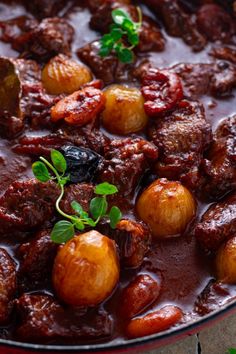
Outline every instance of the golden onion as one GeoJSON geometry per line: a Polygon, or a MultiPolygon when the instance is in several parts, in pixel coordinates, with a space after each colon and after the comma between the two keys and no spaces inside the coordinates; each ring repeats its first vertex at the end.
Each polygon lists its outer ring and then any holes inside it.
{"type": "Polygon", "coordinates": [[[85,65],[79,64],[75,61],[68,57],[62,54],[60,54],[49,61],[44,68],[42,72],[42,82],[44,87],[48,93],[56,95],[64,93],[66,94],[70,94],[80,89],[82,85],[86,84],[92,80],[92,76],[91,72],[85,65]]]}
{"type": "Polygon", "coordinates": [[[144,110],[144,99],[142,95],[140,90],[136,88],[130,88],[120,85],[113,85],[108,87],[104,92],[106,98],[106,102],[105,109],[102,114],[102,121],[104,126],[108,131],[112,133],[124,135],[137,132],[143,129],[147,125],[148,118],[144,110]]]}
{"type": "Polygon", "coordinates": [[[139,215],[142,220],[149,225],[150,228],[154,237],[159,238],[164,238],[170,236],[177,236],[184,232],[189,222],[192,220],[196,213],[196,204],[192,195],[188,189],[183,186],[180,182],[170,181],[166,179],[158,179],[151,184],[141,195],[138,200],[136,208],[139,215]]]}
{"type": "Polygon", "coordinates": [[[232,284],[236,284],[236,237],[233,237],[233,238],[227,241],[226,243],[221,246],[217,253],[216,260],[216,267],[217,279],[221,281],[222,282],[232,284]]]}
{"type": "Polygon", "coordinates": [[[119,279],[119,263],[115,244],[112,240],[96,231],[92,231],[78,235],[65,244],[59,251],[56,257],[53,269],[53,284],[58,297],[66,303],[73,306],[96,306],[104,300],[111,294],[119,279]]]}

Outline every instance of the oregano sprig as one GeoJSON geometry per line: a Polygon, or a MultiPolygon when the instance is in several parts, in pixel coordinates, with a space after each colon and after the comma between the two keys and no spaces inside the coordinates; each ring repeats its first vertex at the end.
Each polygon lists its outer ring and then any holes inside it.
{"type": "Polygon", "coordinates": [[[32,166],[33,173],[36,179],[43,183],[53,180],[56,181],[60,189],[60,194],[55,204],[57,212],[66,220],[60,220],[55,224],[51,233],[51,239],[56,243],[64,243],[71,239],[74,235],[76,230],[82,231],[87,227],[95,227],[103,217],[109,218],[111,227],[115,228],[122,216],[120,209],[114,205],[109,211],[108,208],[107,196],[112,195],[118,192],[118,189],[113,185],[106,182],[100,184],[95,187],[95,194],[99,195],[90,201],[90,216],[77,201],[74,201],[70,204],[75,214],[71,215],[66,213],[61,209],[60,204],[65,192],[65,185],[70,181],[70,177],[66,174],[67,164],[65,159],[61,152],[56,150],[52,150],[50,155],[51,159],[51,163],[43,157],[40,157],[40,161],[35,162],[32,166]]]}
{"type": "Polygon", "coordinates": [[[102,37],[100,41],[100,45],[101,45],[99,53],[101,57],[106,57],[112,52],[114,52],[122,63],[132,63],[134,60],[134,55],[133,50],[139,43],[139,37],[140,31],[142,24],[142,15],[141,8],[137,7],[138,16],[139,18],[138,22],[134,22],[131,18],[127,12],[120,8],[116,9],[112,11],[112,18],[114,23],[110,27],[110,32],[102,37]]]}

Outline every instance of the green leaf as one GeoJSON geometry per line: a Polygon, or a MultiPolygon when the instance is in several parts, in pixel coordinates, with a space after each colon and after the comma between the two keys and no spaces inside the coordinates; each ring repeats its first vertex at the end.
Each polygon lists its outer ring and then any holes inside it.
{"type": "Polygon", "coordinates": [[[131,45],[136,46],[139,44],[139,35],[136,33],[131,33],[133,34],[128,34],[128,40],[131,45]]]}
{"type": "Polygon", "coordinates": [[[106,215],[107,210],[108,206],[108,204],[105,198],[103,197],[95,197],[97,198],[93,198],[90,203],[90,209],[91,215],[92,215],[94,219],[98,219],[98,218],[103,216],[106,215]]]}
{"type": "Polygon", "coordinates": [[[128,34],[132,34],[135,33],[136,30],[134,25],[133,21],[129,19],[125,19],[122,24],[121,26],[123,30],[127,32],[128,34]]]}
{"type": "Polygon", "coordinates": [[[110,55],[108,54],[110,54],[112,49],[107,48],[109,47],[104,47],[102,46],[99,51],[99,55],[102,57],[106,57],[110,55]]]}
{"type": "Polygon", "coordinates": [[[71,203],[72,210],[73,209],[77,214],[82,215],[80,214],[84,212],[83,208],[78,202],[74,201],[71,203]]]}
{"type": "Polygon", "coordinates": [[[114,40],[112,36],[110,35],[112,34],[106,34],[101,38],[100,42],[101,40],[102,47],[105,47],[111,50],[113,48],[114,44],[114,40]]]}
{"type": "Polygon", "coordinates": [[[55,168],[56,168],[58,172],[65,173],[65,172],[67,168],[67,164],[65,159],[62,153],[57,150],[54,150],[54,148],[51,152],[51,159],[55,168]]]}
{"type": "Polygon", "coordinates": [[[59,244],[64,243],[68,241],[73,237],[75,233],[74,226],[71,222],[63,220],[61,221],[60,221],[55,224],[53,229],[51,233],[51,238],[53,242],[59,244]]]}
{"type": "Polygon", "coordinates": [[[95,227],[96,225],[96,224],[93,219],[89,218],[86,218],[86,221],[85,221],[87,225],[92,226],[90,227],[95,227]]]}
{"type": "Polygon", "coordinates": [[[112,15],[113,21],[116,23],[114,24],[122,25],[122,23],[123,23],[125,19],[129,19],[130,21],[130,17],[128,13],[123,10],[119,8],[112,11],[112,15]]]}
{"type": "Polygon", "coordinates": [[[103,182],[105,183],[102,183],[96,186],[95,190],[95,194],[102,195],[112,195],[118,192],[118,190],[116,186],[111,184],[107,182],[103,182]]]}
{"type": "Polygon", "coordinates": [[[229,349],[229,354],[236,354],[236,349],[232,348],[229,349]]]}
{"type": "Polygon", "coordinates": [[[110,225],[112,229],[115,229],[117,224],[121,219],[122,218],[122,214],[119,208],[115,206],[113,206],[110,211],[109,214],[110,221],[110,225]]]}
{"type": "Polygon", "coordinates": [[[113,28],[111,31],[111,35],[114,41],[115,42],[116,42],[122,38],[123,34],[123,33],[122,29],[118,28],[113,28]]]}
{"type": "Polygon", "coordinates": [[[36,179],[40,181],[41,182],[46,182],[50,180],[51,178],[51,177],[48,170],[46,166],[43,162],[38,161],[34,163],[33,162],[32,169],[33,173],[36,179]]]}
{"type": "Polygon", "coordinates": [[[79,218],[75,218],[74,220],[73,218],[74,224],[74,225],[76,228],[77,229],[80,231],[83,231],[85,229],[85,225],[84,224],[79,218]]]}
{"type": "Polygon", "coordinates": [[[134,59],[134,55],[132,51],[130,49],[126,48],[122,49],[118,54],[118,59],[123,63],[132,63],[134,59]]]}

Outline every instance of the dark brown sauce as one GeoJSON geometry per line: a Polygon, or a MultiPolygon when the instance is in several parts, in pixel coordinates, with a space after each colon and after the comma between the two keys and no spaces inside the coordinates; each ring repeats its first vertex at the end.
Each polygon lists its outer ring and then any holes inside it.
{"type": "MultiPolygon", "coordinates": [[[[146,257],[141,269],[135,270],[127,270],[123,271],[119,287],[114,296],[109,299],[104,305],[113,315],[116,320],[114,337],[114,341],[123,337],[122,333],[123,323],[117,316],[119,310],[117,303],[119,300],[120,291],[137,273],[148,272],[153,276],[162,279],[162,289],[161,294],[157,302],[153,305],[153,309],[159,308],[164,304],[178,304],[187,313],[192,311],[194,302],[197,296],[202,290],[214,275],[214,264],[199,248],[194,237],[188,232],[183,237],[171,239],[152,245],[152,249],[146,257]]],[[[165,68],[181,62],[198,63],[206,63],[211,62],[212,58],[208,55],[209,51],[209,45],[200,53],[194,54],[189,46],[185,45],[181,39],[170,37],[165,32],[166,44],[166,48],[164,52],[160,53],[151,53],[149,56],[156,67],[165,68]]],[[[31,159],[27,157],[15,154],[9,141],[0,139],[0,194],[4,193],[9,184],[14,180],[27,178],[32,176],[31,167],[31,159]]],[[[78,59],[75,53],[78,48],[91,41],[97,38],[98,34],[90,29],[88,24],[90,17],[89,11],[78,6],[69,11],[66,16],[74,27],[76,32],[73,47],[73,54],[74,58],[78,59]]],[[[218,100],[207,96],[202,99],[205,107],[207,119],[215,129],[221,120],[226,117],[233,114],[236,106],[236,97],[227,98],[218,100]]],[[[0,3],[0,20],[7,20],[25,14],[26,12],[24,7],[18,4],[14,4],[0,3]]],[[[16,57],[19,54],[12,50],[8,44],[0,43],[0,56],[16,57]]],[[[0,244],[9,250],[11,254],[16,245],[11,244],[11,240],[7,240],[0,244]]],[[[209,205],[199,202],[197,219],[209,205]]],[[[36,135],[45,134],[45,132],[33,131],[29,134],[36,135]]],[[[236,289],[232,287],[232,297],[236,295],[236,289]]],[[[144,7],[144,11],[150,14],[150,11],[144,7]]],[[[42,289],[42,290],[50,292],[50,289],[42,289]]],[[[71,4],[68,1],[68,10],[71,4]]]]}

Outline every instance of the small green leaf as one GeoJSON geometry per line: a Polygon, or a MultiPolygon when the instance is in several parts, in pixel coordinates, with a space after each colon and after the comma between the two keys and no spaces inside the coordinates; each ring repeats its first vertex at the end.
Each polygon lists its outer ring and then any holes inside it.
{"type": "Polygon", "coordinates": [[[139,37],[137,33],[131,33],[133,34],[128,34],[128,40],[131,45],[136,46],[139,44],[139,37]]]}
{"type": "Polygon", "coordinates": [[[127,32],[128,34],[132,34],[135,33],[135,27],[133,21],[129,19],[125,19],[122,24],[121,26],[123,30],[127,32]]]}
{"type": "Polygon", "coordinates": [[[65,173],[65,172],[67,168],[67,164],[65,159],[61,152],[58,151],[53,149],[51,152],[51,159],[55,168],[56,168],[58,172],[65,173]]]}
{"type": "Polygon", "coordinates": [[[60,221],[55,224],[53,229],[51,233],[51,238],[53,242],[59,244],[64,243],[68,241],[72,238],[73,238],[75,232],[74,227],[74,226],[71,222],[63,220],[61,221],[60,221]]]}
{"type": "Polygon", "coordinates": [[[99,55],[102,57],[106,57],[110,55],[108,54],[110,54],[112,49],[107,48],[109,47],[104,47],[102,46],[99,51],[99,55]]]}
{"type": "Polygon", "coordinates": [[[36,179],[40,181],[41,182],[46,182],[50,180],[51,178],[51,177],[48,170],[46,166],[43,162],[38,161],[34,163],[33,162],[32,169],[33,173],[36,179]]]}
{"type": "Polygon", "coordinates": [[[95,197],[97,198],[93,198],[90,203],[90,209],[91,215],[92,215],[94,219],[98,219],[98,218],[103,216],[106,215],[107,210],[108,206],[108,204],[105,198],[101,197],[95,197]]]}
{"type": "Polygon", "coordinates": [[[113,28],[111,31],[111,35],[114,41],[115,42],[116,42],[122,38],[123,34],[123,33],[122,29],[118,28],[113,28]]]}
{"type": "Polygon", "coordinates": [[[80,231],[83,231],[85,228],[85,226],[83,222],[78,218],[76,219],[77,218],[73,219],[74,223],[74,225],[76,228],[77,229],[80,231]]]}
{"type": "Polygon", "coordinates": [[[236,354],[236,349],[232,348],[229,349],[229,354],[236,354]]]}
{"type": "Polygon", "coordinates": [[[122,218],[122,214],[119,208],[115,206],[113,206],[110,211],[109,214],[110,221],[110,225],[112,229],[115,229],[117,224],[121,219],[122,218]]]}
{"type": "Polygon", "coordinates": [[[112,15],[113,21],[116,23],[114,24],[122,25],[122,23],[123,23],[125,19],[129,19],[130,21],[130,17],[128,13],[123,10],[119,8],[112,11],[112,15]]]}
{"type": "Polygon", "coordinates": [[[126,64],[132,63],[134,59],[134,55],[133,52],[129,49],[128,48],[124,48],[123,50],[118,53],[118,57],[121,62],[124,63],[128,63],[126,64]]]}
{"type": "Polygon", "coordinates": [[[81,215],[82,212],[83,214],[84,209],[83,211],[83,207],[78,203],[79,202],[73,201],[71,204],[72,209],[78,214],[81,215]]]}
{"type": "Polygon", "coordinates": [[[89,218],[86,218],[86,221],[85,221],[87,225],[92,226],[90,227],[95,227],[96,225],[96,224],[93,219],[89,218]]]}
{"type": "Polygon", "coordinates": [[[112,195],[118,192],[118,190],[116,186],[111,184],[107,182],[103,182],[105,183],[102,183],[96,186],[95,191],[96,194],[101,195],[112,195]]]}
{"type": "Polygon", "coordinates": [[[101,39],[102,48],[103,47],[105,47],[111,50],[113,48],[114,44],[114,40],[112,36],[110,35],[112,34],[105,34],[101,39]]]}

